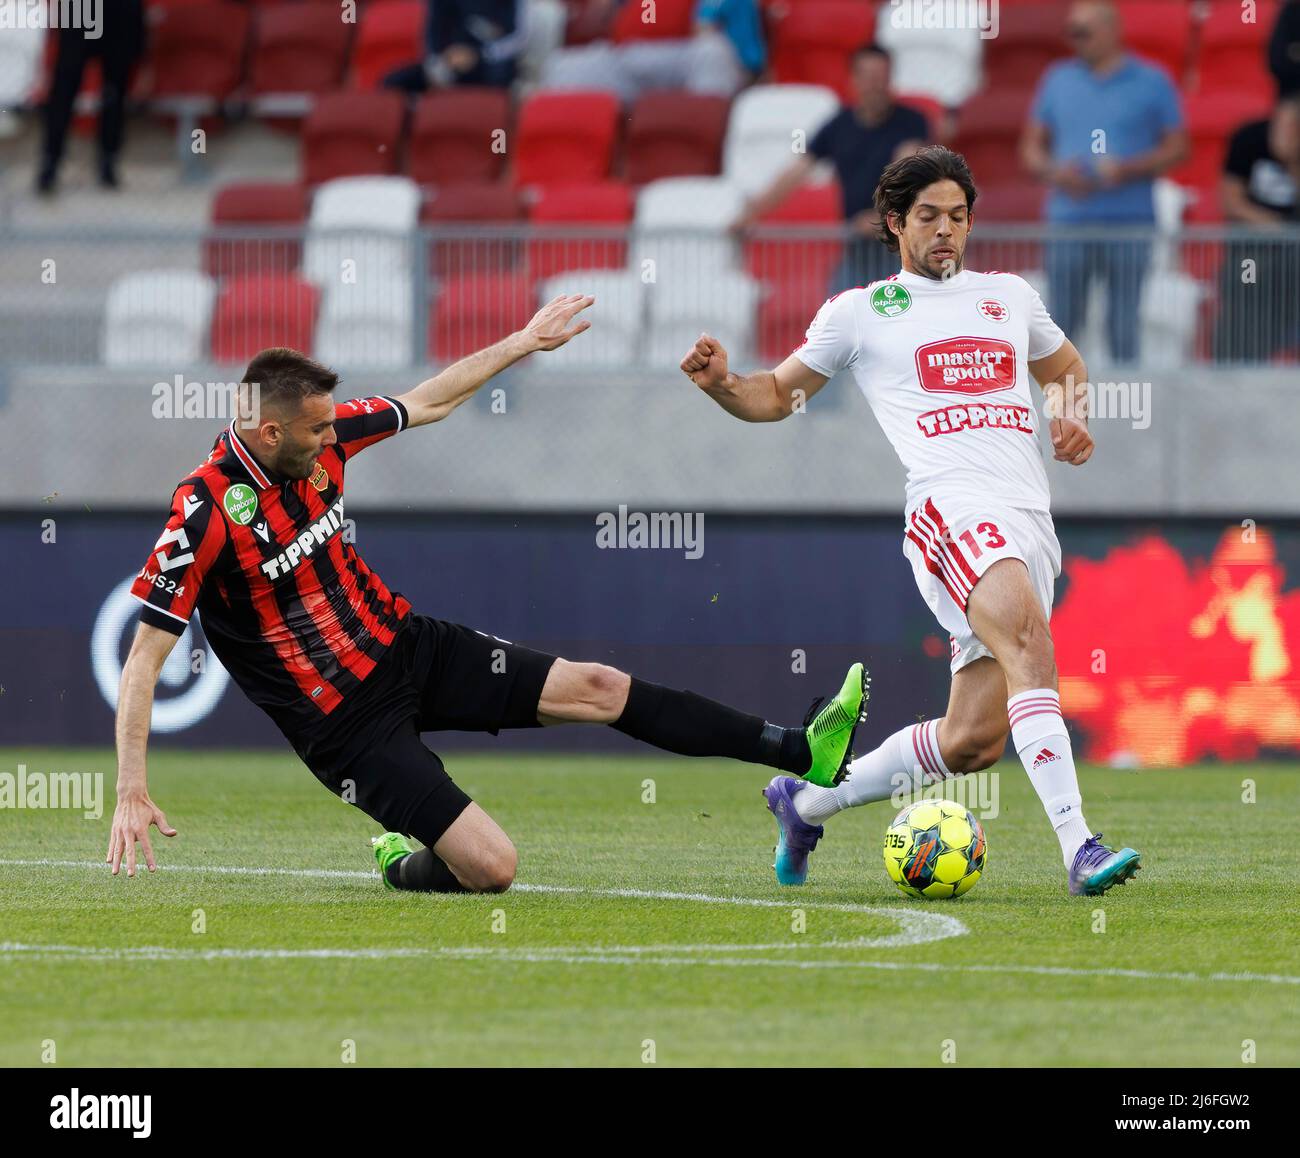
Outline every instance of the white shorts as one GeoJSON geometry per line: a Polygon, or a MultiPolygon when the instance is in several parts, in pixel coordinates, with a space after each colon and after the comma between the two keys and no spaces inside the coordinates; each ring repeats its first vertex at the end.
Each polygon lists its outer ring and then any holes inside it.
{"type": "Polygon", "coordinates": [[[911,507],[906,516],[904,554],[911,564],[917,586],[937,620],[950,635],[952,673],[991,653],[970,628],[966,613],[967,599],[977,580],[994,563],[1009,557],[1023,560],[1046,617],[1050,620],[1054,594],[1054,581],[1061,571],[1061,552],[1050,513],[968,498],[928,498],[911,507]]]}

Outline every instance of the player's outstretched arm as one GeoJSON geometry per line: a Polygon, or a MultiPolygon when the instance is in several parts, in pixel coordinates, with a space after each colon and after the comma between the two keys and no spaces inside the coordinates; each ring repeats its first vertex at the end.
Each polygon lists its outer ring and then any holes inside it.
{"type": "Polygon", "coordinates": [[[742,376],[729,371],[726,351],[717,340],[703,333],[681,362],[680,368],[700,389],[731,414],[746,421],[755,422],[779,421],[793,413],[829,380],[812,370],[792,355],[773,371],[761,371],[742,376]]]}
{"type": "Polygon", "coordinates": [[[1051,419],[1050,434],[1056,460],[1082,466],[1091,456],[1095,445],[1088,426],[1089,408],[1087,369],[1077,349],[1067,338],[1060,348],[1046,358],[1030,361],[1029,369],[1044,390],[1047,411],[1051,419]]]}
{"type": "Polygon", "coordinates": [[[116,736],[118,763],[117,797],[106,861],[117,876],[124,859],[129,877],[135,876],[137,842],[142,846],[149,871],[155,871],[156,863],[149,838],[149,827],[156,824],[160,832],[169,837],[176,835],[162,811],[149,798],[146,782],[146,753],[156,683],[164,662],[178,640],[177,635],[141,622],[124,667],[120,684],[116,721],[116,736]]]}
{"type": "Polygon", "coordinates": [[[457,362],[398,398],[405,407],[411,427],[441,420],[474,394],[486,381],[532,352],[554,350],[590,327],[590,321],[585,319],[571,325],[575,316],[594,302],[594,296],[570,294],[556,297],[541,308],[524,328],[500,341],[457,362]]]}

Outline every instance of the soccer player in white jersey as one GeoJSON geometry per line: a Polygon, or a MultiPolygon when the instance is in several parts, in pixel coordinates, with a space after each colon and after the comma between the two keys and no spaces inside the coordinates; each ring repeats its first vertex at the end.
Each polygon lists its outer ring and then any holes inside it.
{"type": "Polygon", "coordinates": [[[1052,640],[1048,625],[1061,556],[1049,509],[1049,494],[1030,376],[1046,391],[1055,460],[1082,466],[1094,451],[1086,413],[1087,371],[1076,349],[1050,317],[1035,290],[1018,275],[966,271],[962,258],[974,220],[975,186],[962,156],[932,145],[887,166],[874,193],[883,241],[901,255],[901,271],[890,278],[838,294],[821,306],[801,346],[776,369],[741,375],[729,371],[726,350],[705,334],[681,362],[681,369],[726,411],[748,422],[783,420],[839,371],[850,371],[908,472],[903,548],[923,598],[951,637],[951,693],[944,717],[903,727],[830,784],[778,775],[764,792],[778,825],[776,875],[781,884],[802,884],[825,821],[840,811],[991,766],[1003,755],[1008,732],[1059,840],[1071,894],[1097,895],[1131,877],[1141,864],[1136,850],[1105,847],[1085,822],[1070,740],[1061,713],[1052,640]]]}

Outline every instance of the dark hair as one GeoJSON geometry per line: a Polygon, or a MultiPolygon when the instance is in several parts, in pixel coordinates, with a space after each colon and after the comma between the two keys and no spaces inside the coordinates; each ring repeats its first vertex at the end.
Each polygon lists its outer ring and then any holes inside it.
{"type": "Polygon", "coordinates": [[[257,384],[259,404],[275,406],[288,404],[294,410],[307,396],[331,393],[340,380],[338,374],[298,351],[284,347],[273,347],[261,351],[250,362],[240,381],[246,384],[257,384]]]}
{"type": "Polygon", "coordinates": [[[853,51],[851,61],[855,64],[860,57],[872,55],[878,56],[884,59],[886,63],[892,67],[892,54],[885,48],[870,41],[861,45],[853,51]]]}
{"type": "Polygon", "coordinates": [[[951,180],[958,184],[965,194],[968,213],[972,210],[978,194],[968,166],[963,156],[941,145],[929,145],[908,156],[892,161],[883,171],[874,194],[874,205],[880,219],[879,236],[888,249],[895,251],[900,249],[898,237],[889,229],[888,218],[891,213],[896,214],[901,225],[922,189],[940,180],[951,180]]]}

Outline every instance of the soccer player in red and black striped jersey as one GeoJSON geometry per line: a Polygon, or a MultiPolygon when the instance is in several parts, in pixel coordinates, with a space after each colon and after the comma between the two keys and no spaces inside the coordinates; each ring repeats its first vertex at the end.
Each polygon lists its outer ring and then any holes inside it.
{"type": "Polygon", "coordinates": [[[455,624],[420,615],[364,563],[344,530],[344,470],[357,453],[405,429],[442,420],[495,374],[532,352],[556,349],[590,326],[576,318],[594,299],[568,294],[544,305],[524,329],[452,366],[403,395],[334,403],[335,373],[293,350],[268,349],[253,359],[241,380],[239,418],[220,435],[207,459],[175,488],[168,522],[131,589],[144,607],[122,678],[117,714],[118,786],[107,862],[134,875],[138,841],[151,872],[156,866],[148,828],[176,835],[146,789],[146,751],[154,688],[165,659],[196,609],[212,648],[246,695],[271,717],[318,780],[392,831],[376,844],[385,885],[419,891],[502,890],[514,880],[516,850],[500,827],[453,782],[419,733],[444,729],[487,731],[565,722],[602,722],[661,748],[688,755],[733,757],[829,782],[846,768],[864,693],[861,665],[855,665],[841,694],[801,728],[782,728],[694,694],[649,684],[602,665],[570,662],[455,624]],[[412,853],[401,835],[410,833],[425,846],[412,853]]]}

